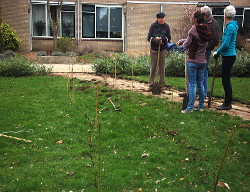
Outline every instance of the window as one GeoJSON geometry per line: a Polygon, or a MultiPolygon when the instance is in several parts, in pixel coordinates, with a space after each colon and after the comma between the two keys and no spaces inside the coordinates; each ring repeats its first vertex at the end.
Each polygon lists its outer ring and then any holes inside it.
{"type": "MultiPolygon", "coordinates": [[[[250,8],[236,8],[236,15],[234,19],[235,20],[238,22],[239,28],[239,33],[240,33],[245,36],[245,37],[249,39],[250,37],[250,8]]],[[[224,24],[224,8],[213,8],[213,13],[214,17],[217,21],[219,25],[220,29],[220,32],[223,32],[224,24]]]]}
{"type": "Polygon", "coordinates": [[[106,6],[91,5],[83,4],[82,7],[82,27],[83,25],[82,33],[82,37],[85,38],[122,38],[122,7],[106,6]]]}
{"type": "Polygon", "coordinates": [[[249,38],[250,40],[250,8],[246,9],[244,11],[243,24],[243,28],[244,34],[248,40],[249,38]]]}
{"type": "Polygon", "coordinates": [[[41,5],[37,4],[39,5],[33,5],[32,9],[32,13],[33,29],[33,36],[46,36],[46,18],[45,5],[41,5]]]}
{"type": "MultiPolygon", "coordinates": [[[[38,3],[40,4],[33,4],[32,7],[32,11],[33,31],[33,36],[53,36],[52,29],[51,31],[50,23],[49,19],[47,15],[47,5],[42,3],[38,3]]],[[[75,6],[71,4],[67,5],[65,3],[62,7],[61,11],[61,15],[60,20],[61,18],[60,24],[60,28],[58,32],[58,36],[66,37],[65,36],[71,37],[75,37],[75,6]]],[[[57,14],[58,10],[57,5],[53,4],[50,7],[52,19],[55,21],[57,20],[57,14]]]]}
{"type": "Polygon", "coordinates": [[[73,6],[62,6],[61,14],[62,26],[61,24],[62,32],[62,36],[65,37],[75,37],[75,7],[73,6]]]}

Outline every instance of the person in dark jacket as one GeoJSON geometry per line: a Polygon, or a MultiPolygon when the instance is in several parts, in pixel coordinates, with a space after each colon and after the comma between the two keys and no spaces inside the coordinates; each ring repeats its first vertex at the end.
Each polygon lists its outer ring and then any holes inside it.
{"type": "Polygon", "coordinates": [[[207,96],[208,90],[208,65],[210,60],[211,52],[219,43],[219,27],[218,23],[213,17],[211,9],[207,6],[205,6],[201,8],[201,11],[205,14],[204,19],[204,23],[207,24],[212,33],[212,37],[211,41],[208,42],[208,45],[206,49],[206,55],[207,63],[205,64],[204,73],[204,89],[205,97],[207,96]]]}
{"type": "Polygon", "coordinates": [[[213,58],[218,58],[221,54],[222,58],[222,82],[224,89],[225,95],[225,99],[222,105],[221,105],[215,108],[218,110],[230,110],[232,107],[231,103],[232,101],[232,88],[230,80],[231,76],[231,70],[234,63],[236,59],[236,43],[238,28],[239,28],[237,23],[234,19],[236,12],[234,6],[229,5],[231,6],[227,6],[224,10],[224,22],[226,23],[226,27],[223,33],[222,42],[221,46],[218,49],[218,50],[213,53],[213,58]]]}
{"type": "Polygon", "coordinates": [[[204,14],[200,11],[196,11],[194,14],[194,24],[189,31],[187,39],[182,39],[177,42],[176,45],[183,45],[184,49],[188,49],[188,56],[186,66],[187,64],[188,86],[188,93],[189,97],[188,104],[186,109],[181,111],[183,113],[188,113],[193,112],[194,104],[196,96],[196,83],[198,87],[199,101],[198,110],[203,112],[204,108],[204,84],[203,86],[204,78],[204,69],[206,62],[206,48],[208,44],[212,37],[211,32],[207,24],[204,24],[204,14]]]}
{"type": "Polygon", "coordinates": [[[170,29],[169,25],[165,22],[165,13],[161,12],[156,15],[157,19],[157,21],[152,24],[151,25],[148,34],[148,40],[151,44],[150,54],[151,60],[150,75],[148,85],[149,83],[149,88],[146,89],[147,93],[148,92],[152,91],[152,87],[156,73],[157,69],[156,70],[158,58],[158,49],[160,45],[160,47],[159,68],[159,77],[160,75],[159,85],[161,88],[161,92],[165,94],[165,62],[167,50],[167,44],[171,39],[170,29]]]}

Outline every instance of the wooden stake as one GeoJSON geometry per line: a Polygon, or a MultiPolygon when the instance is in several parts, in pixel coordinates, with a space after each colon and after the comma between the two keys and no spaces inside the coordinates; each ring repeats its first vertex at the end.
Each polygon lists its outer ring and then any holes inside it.
{"type": "Polygon", "coordinates": [[[0,134],[0,136],[6,137],[14,139],[19,140],[26,142],[33,142],[30,140],[28,140],[16,137],[6,135],[2,134],[0,134]]]}

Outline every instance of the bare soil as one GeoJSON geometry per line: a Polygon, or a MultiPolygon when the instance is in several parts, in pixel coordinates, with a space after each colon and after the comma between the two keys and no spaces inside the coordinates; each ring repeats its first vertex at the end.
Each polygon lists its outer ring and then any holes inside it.
{"type": "MultiPolygon", "coordinates": [[[[102,85],[105,85],[115,89],[121,89],[136,92],[142,93],[146,95],[148,95],[152,94],[151,92],[147,92],[144,90],[148,87],[147,84],[136,81],[122,79],[114,78],[104,75],[100,76],[90,73],[54,73],[51,75],[58,76],[63,76],[67,78],[76,78],[81,80],[94,81],[100,81],[102,85]]],[[[223,110],[219,111],[215,109],[217,106],[222,104],[222,99],[213,98],[211,105],[211,108],[206,108],[206,110],[213,110],[222,113],[222,116],[226,113],[232,116],[236,116],[240,117],[244,120],[250,120],[250,108],[246,105],[236,102],[235,101],[232,105],[232,109],[230,110],[223,110]]],[[[165,99],[169,101],[182,102],[183,98],[179,96],[179,91],[170,88],[166,88],[166,93],[164,94],[158,95],[154,95],[154,97],[157,97],[165,99]]],[[[207,101],[206,99],[205,104],[207,107],[207,101]]]]}

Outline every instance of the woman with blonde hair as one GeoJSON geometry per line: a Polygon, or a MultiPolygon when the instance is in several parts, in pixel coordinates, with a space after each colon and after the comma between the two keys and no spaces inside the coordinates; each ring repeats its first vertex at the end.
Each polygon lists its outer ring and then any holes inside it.
{"type": "Polygon", "coordinates": [[[223,33],[222,42],[221,46],[219,47],[217,51],[214,52],[213,56],[216,60],[221,54],[222,58],[222,84],[224,88],[225,95],[225,99],[222,105],[221,105],[215,108],[218,110],[230,110],[232,107],[231,103],[232,101],[232,88],[230,80],[232,67],[236,59],[236,42],[238,27],[237,21],[234,20],[234,19],[236,12],[234,6],[229,5],[231,6],[227,6],[224,10],[224,22],[226,23],[226,27],[223,33]]]}

